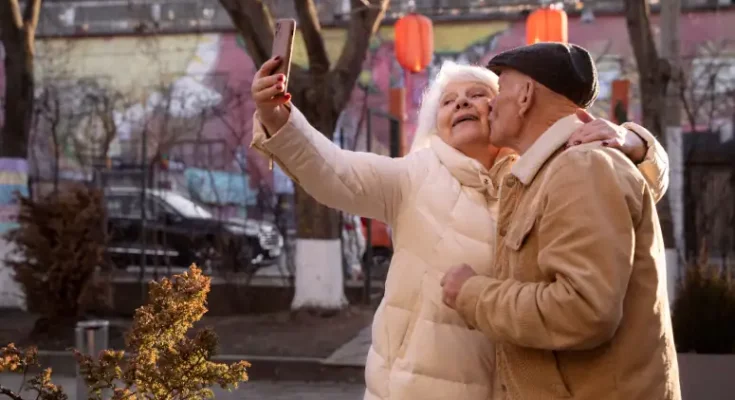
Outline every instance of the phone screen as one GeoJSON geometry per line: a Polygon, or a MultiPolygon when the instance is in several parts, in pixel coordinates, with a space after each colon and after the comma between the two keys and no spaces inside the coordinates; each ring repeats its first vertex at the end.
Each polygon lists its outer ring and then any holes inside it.
{"type": "Polygon", "coordinates": [[[274,73],[275,74],[284,74],[286,78],[285,81],[286,89],[288,86],[288,82],[289,78],[294,38],[296,27],[296,21],[292,19],[280,19],[276,21],[274,38],[272,52],[272,57],[280,56],[282,61],[274,73]]]}

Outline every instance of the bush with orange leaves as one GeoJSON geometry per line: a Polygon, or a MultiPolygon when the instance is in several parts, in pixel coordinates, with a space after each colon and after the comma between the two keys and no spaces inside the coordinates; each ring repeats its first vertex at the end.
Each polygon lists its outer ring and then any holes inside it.
{"type": "MultiPolygon", "coordinates": [[[[236,388],[240,382],[248,381],[247,368],[251,365],[244,360],[230,365],[211,362],[217,347],[217,337],[211,329],[202,330],[188,338],[187,333],[206,312],[206,298],[210,288],[210,278],[203,275],[197,267],[192,265],[188,272],[152,283],[149,293],[150,303],[136,310],[133,325],[127,337],[128,355],[123,351],[105,350],[96,358],[74,352],[81,372],[90,392],[90,398],[102,399],[105,392],[112,392],[112,399],[119,400],[149,399],[164,400],[177,400],[214,397],[211,387],[216,385],[224,389],[236,388]]],[[[0,352],[0,370],[21,370],[36,362],[34,349],[22,353],[11,345],[0,352]]],[[[50,369],[30,380],[28,387],[38,394],[39,400],[63,400],[67,397],[50,382],[50,369]]],[[[0,385],[0,392],[16,400],[22,399],[21,394],[11,392],[0,385]]]]}

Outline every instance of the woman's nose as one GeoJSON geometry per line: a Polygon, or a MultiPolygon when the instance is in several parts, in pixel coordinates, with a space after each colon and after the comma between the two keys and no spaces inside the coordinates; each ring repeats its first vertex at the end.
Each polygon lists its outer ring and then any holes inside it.
{"type": "Polygon", "coordinates": [[[460,99],[462,100],[458,100],[455,106],[457,110],[469,107],[470,105],[469,101],[466,99],[460,99]]]}

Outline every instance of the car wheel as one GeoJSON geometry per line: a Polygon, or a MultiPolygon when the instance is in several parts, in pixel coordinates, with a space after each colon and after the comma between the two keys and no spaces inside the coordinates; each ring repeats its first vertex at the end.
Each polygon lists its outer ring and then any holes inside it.
{"type": "Polygon", "coordinates": [[[198,267],[208,274],[211,274],[215,269],[219,269],[222,263],[222,258],[221,253],[215,244],[210,241],[206,241],[200,245],[194,252],[195,259],[198,267]]]}

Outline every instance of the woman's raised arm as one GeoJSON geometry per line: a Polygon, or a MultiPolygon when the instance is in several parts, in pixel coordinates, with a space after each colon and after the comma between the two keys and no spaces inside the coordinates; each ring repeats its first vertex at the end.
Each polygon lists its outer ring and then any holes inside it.
{"type": "Polygon", "coordinates": [[[256,108],[253,124],[252,146],[278,163],[289,176],[316,200],[330,207],[351,213],[392,223],[403,195],[403,190],[408,181],[410,158],[396,159],[365,153],[342,150],[309,124],[303,114],[290,104],[291,95],[286,92],[287,76],[272,73],[282,60],[276,57],[265,62],[255,75],[251,89],[256,108]]]}
{"type": "Polygon", "coordinates": [[[409,181],[409,166],[415,157],[399,158],[391,158],[363,152],[355,152],[341,149],[310,125],[301,112],[295,107],[291,107],[289,119],[283,127],[269,137],[260,121],[257,112],[255,116],[252,146],[279,164],[284,171],[309,194],[325,205],[351,213],[392,223],[396,212],[403,197],[403,192],[409,181]]]}

